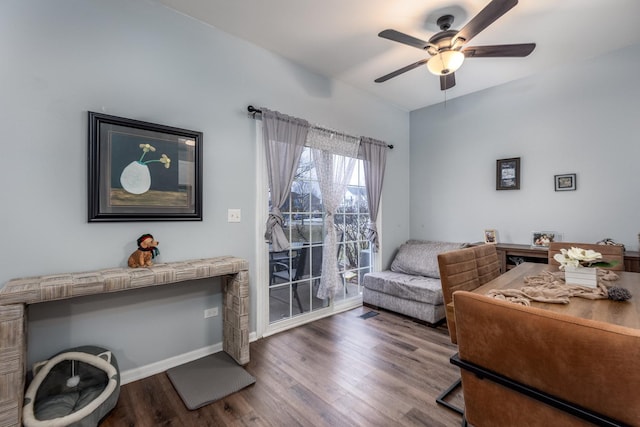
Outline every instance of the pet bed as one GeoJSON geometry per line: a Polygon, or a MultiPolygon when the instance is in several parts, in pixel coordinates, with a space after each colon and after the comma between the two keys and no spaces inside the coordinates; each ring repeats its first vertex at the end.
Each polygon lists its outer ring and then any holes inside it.
{"type": "Polygon", "coordinates": [[[23,411],[23,423],[25,427],[50,427],[57,426],[93,427],[98,425],[99,421],[116,406],[120,390],[120,377],[116,359],[111,352],[103,348],[94,346],[85,346],[67,350],[58,354],[49,360],[38,364],[34,368],[35,375],[26,392],[23,411]]]}

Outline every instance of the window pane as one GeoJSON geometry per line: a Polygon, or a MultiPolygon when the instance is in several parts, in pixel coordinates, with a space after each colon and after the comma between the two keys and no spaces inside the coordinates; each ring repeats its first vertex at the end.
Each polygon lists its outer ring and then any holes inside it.
{"type": "Polygon", "coordinates": [[[313,164],[312,160],[311,151],[308,147],[305,147],[302,153],[296,175],[296,179],[305,179],[307,180],[312,178],[312,174],[313,164]]]}

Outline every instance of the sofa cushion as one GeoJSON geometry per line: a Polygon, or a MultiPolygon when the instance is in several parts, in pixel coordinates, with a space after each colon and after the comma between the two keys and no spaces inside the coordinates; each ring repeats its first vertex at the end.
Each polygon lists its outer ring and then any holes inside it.
{"type": "Polygon", "coordinates": [[[434,305],[402,298],[372,290],[365,287],[363,290],[363,302],[369,305],[391,311],[424,321],[430,324],[434,325],[445,318],[445,305],[434,305]]]}
{"type": "Polygon", "coordinates": [[[391,271],[399,273],[422,276],[439,279],[440,277],[438,265],[437,256],[440,253],[458,249],[465,247],[466,243],[458,243],[429,241],[409,240],[400,247],[390,267],[391,271]]]}
{"type": "Polygon", "coordinates": [[[434,305],[439,305],[443,304],[443,299],[440,280],[438,279],[389,271],[377,272],[369,273],[364,276],[364,287],[372,290],[410,300],[417,301],[434,305]]]}

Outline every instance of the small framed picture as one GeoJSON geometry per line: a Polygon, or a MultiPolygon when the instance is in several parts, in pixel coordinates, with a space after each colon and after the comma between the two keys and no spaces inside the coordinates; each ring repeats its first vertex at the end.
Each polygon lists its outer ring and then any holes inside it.
{"type": "Polygon", "coordinates": [[[497,244],[497,241],[496,230],[492,229],[488,229],[484,230],[484,240],[485,244],[497,244]]]}
{"type": "Polygon", "coordinates": [[[520,190],[520,157],[516,158],[504,159],[497,160],[496,171],[496,190],[520,190]]]}
{"type": "Polygon", "coordinates": [[[547,248],[550,243],[560,241],[560,237],[558,233],[554,231],[533,231],[531,239],[531,246],[539,248],[547,248]]]}
{"type": "Polygon", "coordinates": [[[554,177],[555,187],[555,191],[575,191],[577,187],[576,186],[576,173],[572,174],[568,174],[556,175],[554,177]]]}

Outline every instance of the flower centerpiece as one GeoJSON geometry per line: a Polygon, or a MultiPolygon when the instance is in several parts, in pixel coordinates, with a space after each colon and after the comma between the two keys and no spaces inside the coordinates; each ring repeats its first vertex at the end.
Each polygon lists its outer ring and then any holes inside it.
{"type": "Polygon", "coordinates": [[[602,254],[593,250],[572,247],[568,249],[561,248],[561,253],[554,255],[554,259],[560,264],[559,269],[565,271],[565,283],[590,287],[597,288],[597,267],[605,267],[609,268],[615,266],[618,262],[607,262],[602,259],[602,254]]]}

